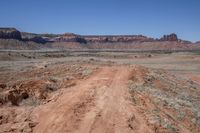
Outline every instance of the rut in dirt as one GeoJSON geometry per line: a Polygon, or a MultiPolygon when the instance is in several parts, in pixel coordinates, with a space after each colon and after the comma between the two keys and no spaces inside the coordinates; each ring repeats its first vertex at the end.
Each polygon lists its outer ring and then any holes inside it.
{"type": "Polygon", "coordinates": [[[50,103],[36,110],[35,114],[37,114],[38,120],[38,125],[34,128],[34,132],[40,133],[51,132],[60,132],[71,132],[98,133],[102,133],[109,132],[107,133],[117,132],[121,133],[140,132],[152,132],[146,123],[143,117],[137,111],[134,107],[130,100],[130,96],[127,85],[130,77],[131,68],[127,66],[115,66],[111,67],[102,67],[98,72],[94,74],[89,78],[85,80],[78,82],[76,86],[70,88],[64,91],[63,94],[56,102],[50,103]]]}

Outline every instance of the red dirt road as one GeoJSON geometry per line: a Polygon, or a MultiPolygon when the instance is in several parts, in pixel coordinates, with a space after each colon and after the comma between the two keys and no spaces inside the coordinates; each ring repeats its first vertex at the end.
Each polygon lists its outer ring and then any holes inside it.
{"type": "Polygon", "coordinates": [[[130,100],[130,96],[127,85],[130,75],[131,68],[127,66],[115,66],[111,67],[104,67],[99,70],[95,73],[89,78],[78,82],[76,86],[66,89],[60,97],[55,101],[42,106],[35,111],[35,114],[37,114],[38,124],[33,130],[33,132],[38,133],[57,133],[55,132],[64,133],[68,132],[81,133],[119,133],[142,132],[153,132],[150,127],[148,127],[144,118],[136,109],[130,100]]]}

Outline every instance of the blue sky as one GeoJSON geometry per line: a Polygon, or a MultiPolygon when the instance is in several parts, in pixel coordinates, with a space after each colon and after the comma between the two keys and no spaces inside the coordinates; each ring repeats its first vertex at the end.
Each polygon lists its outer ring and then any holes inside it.
{"type": "Polygon", "coordinates": [[[0,27],[14,27],[22,31],[38,33],[59,33],[72,32],[78,34],[88,34],[86,35],[95,34],[141,34],[152,37],[157,38],[161,37],[164,34],[177,33],[179,37],[187,40],[194,41],[200,40],[200,0],[0,0],[0,27]]]}

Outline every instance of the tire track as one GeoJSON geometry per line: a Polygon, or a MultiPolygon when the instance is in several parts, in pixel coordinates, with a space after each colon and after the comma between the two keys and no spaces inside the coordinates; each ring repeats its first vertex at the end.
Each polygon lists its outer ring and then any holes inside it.
{"type": "Polygon", "coordinates": [[[150,128],[146,124],[144,118],[139,114],[134,106],[129,102],[130,95],[127,87],[127,83],[130,76],[131,67],[125,66],[111,66],[109,67],[103,67],[100,71],[93,75],[88,79],[81,81],[75,86],[70,88],[71,91],[63,92],[63,95],[54,103],[47,104],[46,107],[40,109],[36,114],[38,113],[38,125],[34,128],[34,132],[39,133],[62,133],[66,132],[75,133],[116,133],[147,132],[152,132],[150,128]]]}

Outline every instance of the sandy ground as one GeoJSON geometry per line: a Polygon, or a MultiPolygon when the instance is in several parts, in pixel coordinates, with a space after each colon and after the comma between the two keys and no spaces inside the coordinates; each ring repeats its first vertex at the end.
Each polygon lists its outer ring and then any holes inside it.
{"type": "Polygon", "coordinates": [[[127,82],[129,78],[130,70],[128,67],[124,67],[105,67],[101,69],[95,74],[88,79],[83,81],[79,82],[77,86],[70,88],[71,92],[66,92],[55,102],[45,107],[39,109],[37,112],[39,120],[39,124],[35,127],[33,131],[37,133],[42,132],[76,132],[93,133],[114,132],[118,133],[139,132],[152,132],[145,123],[143,118],[136,110],[131,104],[129,100],[128,101],[129,94],[127,86],[127,82]]]}
{"type": "Polygon", "coordinates": [[[0,132],[24,132],[47,133],[60,133],[64,132],[85,133],[149,133],[153,132],[164,133],[171,133],[175,132],[186,133],[196,133],[200,132],[200,85],[199,78],[200,72],[199,68],[200,64],[200,56],[179,54],[167,56],[168,55],[156,55],[150,58],[145,55],[140,55],[130,59],[130,55],[123,57],[120,53],[118,58],[113,58],[109,56],[103,57],[70,57],[24,60],[22,59],[13,61],[7,60],[0,61],[0,107],[0,132]]]}

